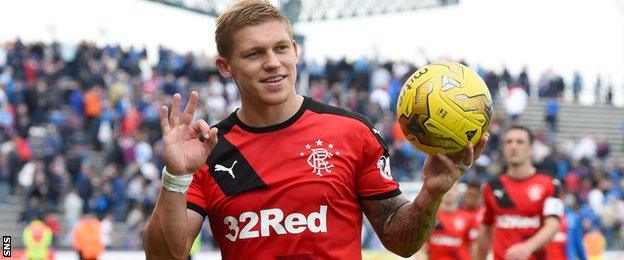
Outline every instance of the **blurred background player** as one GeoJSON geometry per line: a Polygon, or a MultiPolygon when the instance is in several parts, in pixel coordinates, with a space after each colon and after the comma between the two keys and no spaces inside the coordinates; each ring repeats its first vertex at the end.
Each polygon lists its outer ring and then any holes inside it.
{"type": "Polygon", "coordinates": [[[483,209],[482,195],[481,186],[481,182],[478,178],[474,177],[468,179],[465,183],[465,190],[462,197],[462,202],[460,206],[460,209],[468,214],[475,219],[480,223],[481,221],[480,216],[483,209]]]}
{"type": "Polygon", "coordinates": [[[479,236],[477,259],[486,259],[491,243],[495,259],[545,259],[546,254],[543,248],[552,238],[559,229],[560,225],[560,219],[564,213],[564,207],[562,202],[558,197],[558,188],[552,178],[544,174],[537,173],[531,161],[533,136],[532,132],[527,128],[522,126],[513,126],[503,133],[502,146],[507,165],[506,173],[495,178],[485,185],[483,194],[485,209],[479,236]]]}
{"type": "Polygon", "coordinates": [[[587,258],[583,243],[583,231],[581,218],[578,212],[579,208],[576,196],[566,192],[562,192],[565,205],[565,214],[561,219],[561,225],[559,230],[552,239],[550,243],[546,246],[547,256],[549,260],[586,260],[587,258]]]}
{"type": "Polygon", "coordinates": [[[425,252],[426,250],[429,259],[455,259],[464,260],[471,259],[474,252],[473,242],[476,240],[478,233],[478,223],[472,214],[459,208],[459,200],[460,194],[458,185],[455,185],[444,197],[437,214],[437,222],[433,232],[426,243],[425,252]]]}

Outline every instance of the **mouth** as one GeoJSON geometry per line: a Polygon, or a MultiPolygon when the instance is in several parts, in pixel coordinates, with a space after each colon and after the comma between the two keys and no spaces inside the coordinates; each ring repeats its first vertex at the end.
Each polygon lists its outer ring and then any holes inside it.
{"type": "Polygon", "coordinates": [[[286,79],[287,75],[283,74],[281,75],[276,75],[268,77],[260,81],[262,83],[273,87],[277,87],[278,86],[286,79]]]}

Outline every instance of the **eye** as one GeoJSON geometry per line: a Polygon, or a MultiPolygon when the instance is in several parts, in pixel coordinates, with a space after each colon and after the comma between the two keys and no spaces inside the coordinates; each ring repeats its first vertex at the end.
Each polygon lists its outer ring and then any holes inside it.
{"type": "Polygon", "coordinates": [[[289,48],[289,46],[287,45],[279,45],[281,46],[277,46],[277,50],[278,52],[282,52],[282,53],[288,50],[289,48]]]}
{"type": "Polygon", "coordinates": [[[249,53],[244,56],[245,58],[250,59],[256,58],[260,56],[260,51],[254,51],[250,53],[249,53]]]}

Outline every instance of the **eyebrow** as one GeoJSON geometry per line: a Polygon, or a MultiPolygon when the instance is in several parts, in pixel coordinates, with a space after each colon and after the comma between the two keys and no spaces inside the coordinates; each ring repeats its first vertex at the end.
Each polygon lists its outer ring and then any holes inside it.
{"type": "MultiPolygon", "coordinates": [[[[248,49],[244,50],[240,52],[241,56],[244,56],[251,53],[255,51],[263,51],[265,48],[261,46],[255,46],[257,47],[252,47],[248,49]]],[[[275,45],[286,45],[290,44],[290,40],[281,40],[275,43],[273,44],[275,45]]]]}

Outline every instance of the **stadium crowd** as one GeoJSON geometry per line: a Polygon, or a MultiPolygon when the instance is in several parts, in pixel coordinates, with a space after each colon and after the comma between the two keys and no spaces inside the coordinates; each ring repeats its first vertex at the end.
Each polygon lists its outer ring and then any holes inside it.
{"type": "MultiPolygon", "coordinates": [[[[199,91],[202,102],[195,116],[214,124],[236,109],[240,103],[235,84],[220,77],[210,56],[176,53],[164,47],[159,48],[155,65],[149,63],[147,50],[110,45],[102,47],[84,42],[76,45],[64,44],[26,43],[16,40],[0,45],[0,203],[9,203],[11,197],[24,204],[21,221],[27,223],[34,219],[43,219],[52,229],[59,246],[70,239],[60,230],[69,230],[87,213],[94,214],[109,226],[113,223],[122,223],[126,233],[123,249],[140,249],[143,226],[153,207],[160,187],[160,170],[163,166],[158,111],[162,105],[171,105],[171,95],[182,92],[184,101],[192,89],[199,91]]],[[[361,58],[353,61],[328,59],[324,64],[301,61],[298,70],[307,76],[307,84],[298,85],[299,91],[317,100],[364,114],[382,134],[390,147],[394,177],[400,181],[419,181],[422,176],[419,172],[426,156],[406,141],[395,119],[396,100],[403,82],[417,68],[412,64],[401,62],[378,62],[361,58]]],[[[624,160],[614,165],[607,165],[610,144],[603,138],[587,136],[564,147],[557,147],[554,123],[548,131],[538,132],[535,144],[535,161],[541,171],[559,177],[571,201],[569,205],[582,216],[585,232],[598,228],[607,238],[608,248],[622,248],[624,215],[623,186],[624,160]]],[[[490,144],[466,179],[475,178],[484,181],[504,170],[498,140],[503,130],[515,122],[526,104],[533,80],[525,69],[518,75],[513,75],[505,69],[501,72],[476,68],[487,84],[498,107],[492,121],[490,144]]],[[[539,97],[560,97],[567,86],[563,77],[547,70],[537,79],[539,97]]],[[[573,89],[575,100],[583,86],[581,74],[576,73],[568,87],[573,89]]],[[[559,106],[555,101],[547,111],[555,116],[559,106]]],[[[604,102],[610,102],[612,95],[608,89],[604,102]]],[[[204,230],[203,237],[210,237],[209,230],[204,230]]]]}

